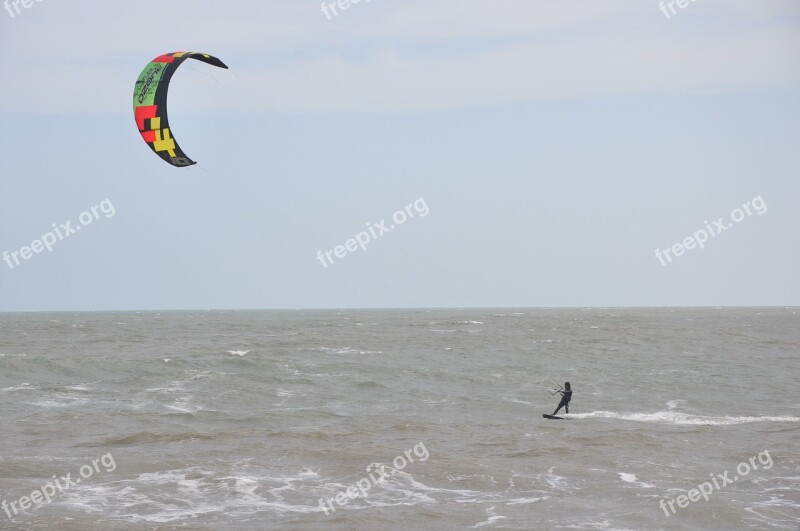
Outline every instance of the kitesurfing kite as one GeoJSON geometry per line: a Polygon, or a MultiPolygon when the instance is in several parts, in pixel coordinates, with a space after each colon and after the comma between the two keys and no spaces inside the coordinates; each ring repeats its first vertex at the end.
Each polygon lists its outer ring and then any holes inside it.
{"type": "Polygon", "coordinates": [[[171,78],[179,66],[187,59],[192,58],[220,68],[228,68],[222,61],[215,57],[197,52],[175,52],[162,55],[152,60],[141,73],[136,83],[133,98],[133,106],[136,123],[144,141],[150,146],[152,150],[164,160],[174,166],[183,167],[195,164],[181,149],[172,135],[169,125],[167,111],[167,94],[171,78]]]}

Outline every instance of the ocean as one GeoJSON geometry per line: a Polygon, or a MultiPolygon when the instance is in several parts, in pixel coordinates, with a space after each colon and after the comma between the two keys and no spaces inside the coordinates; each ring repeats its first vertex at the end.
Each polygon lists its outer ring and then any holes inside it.
{"type": "Polygon", "coordinates": [[[0,529],[126,530],[131,529],[398,529],[647,529],[687,530],[800,529],[800,310],[796,308],[609,309],[492,309],[54,313],[0,314],[0,529]],[[559,400],[550,393],[568,380],[574,394],[566,420],[544,420],[559,400]]]}

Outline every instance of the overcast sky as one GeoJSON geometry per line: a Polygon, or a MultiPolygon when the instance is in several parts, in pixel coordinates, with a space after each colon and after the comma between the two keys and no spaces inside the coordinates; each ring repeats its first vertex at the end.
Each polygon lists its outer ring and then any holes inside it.
{"type": "Polygon", "coordinates": [[[696,0],[682,8],[653,0],[374,0],[322,10],[320,0],[277,0],[269,2],[42,0],[29,6],[7,2],[0,20],[0,311],[362,307],[800,305],[800,156],[800,3],[795,0],[696,0]],[[134,81],[148,61],[164,52],[201,51],[223,59],[230,71],[187,60],[170,87],[170,123],[182,147],[199,165],[174,169],[151,152],[138,133],[131,110],[134,81]],[[67,223],[75,232],[45,247],[38,243],[67,223]],[[370,233],[364,250],[347,241],[370,233]]]}

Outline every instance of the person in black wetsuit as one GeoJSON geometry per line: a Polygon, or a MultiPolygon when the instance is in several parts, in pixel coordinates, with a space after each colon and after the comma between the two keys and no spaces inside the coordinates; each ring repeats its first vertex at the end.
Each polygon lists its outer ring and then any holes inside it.
{"type": "Polygon", "coordinates": [[[563,406],[567,415],[569,412],[569,402],[571,401],[572,393],[571,387],[569,382],[565,382],[564,386],[564,390],[558,391],[558,393],[562,394],[562,398],[557,408],[553,414],[554,417],[558,412],[563,406]]]}

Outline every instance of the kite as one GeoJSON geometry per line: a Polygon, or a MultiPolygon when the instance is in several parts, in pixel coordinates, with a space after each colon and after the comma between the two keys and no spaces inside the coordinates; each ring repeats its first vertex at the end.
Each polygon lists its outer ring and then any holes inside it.
{"type": "Polygon", "coordinates": [[[152,60],[141,73],[136,83],[133,98],[133,107],[135,119],[140,133],[145,141],[157,155],[170,164],[177,167],[184,167],[196,164],[179,147],[169,127],[167,111],[167,95],[170,81],[177,68],[187,59],[192,58],[220,68],[228,68],[220,59],[206,54],[195,52],[175,52],[162,55],[152,60]]]}

